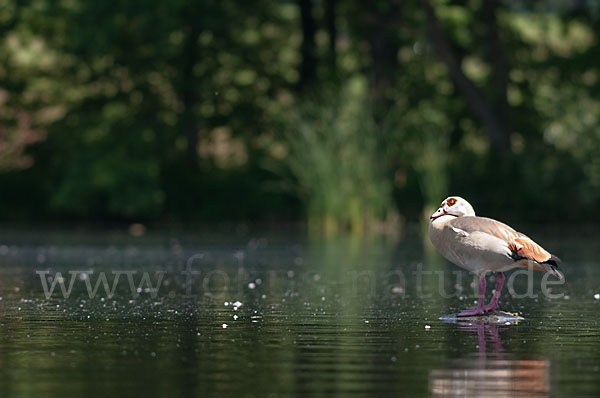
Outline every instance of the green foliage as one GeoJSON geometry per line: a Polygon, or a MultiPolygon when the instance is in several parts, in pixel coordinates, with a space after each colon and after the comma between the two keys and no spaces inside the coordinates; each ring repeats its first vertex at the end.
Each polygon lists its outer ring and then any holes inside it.
{"type": "Polygon", "coordinates": [[[391,196],[391,183],[386,173],[385,159],[380,157],[382,134],[378,129],[368,103],[363,100],[361,95],[345,89],[338,95],[330,95],[321,100],[295,104],[287,111],[281,128],[288,152],[281,160],[286,164],[296,180],[299,194],[306,203],[309,221],[314,228],[322,229],[326,232],[333,232],[348,226],[351,230],[360,231],[368,227],[377,221],[382,221],[394,213],[391,196]]]}
{"type": "Polygon", "coordinates": [[[447,196],[449,179],[449,137],[450,133],[449,122],[445,114],[440,111],[438,105],[431,101],[422,101],[417,107],[411,108],[401,122],[407,132],[404,142],[406,146],[404,150],[420,176],[419,180],[424,200],[424,210],[427,216],[439,205],[440,198],[447,196]]]}
{"type": "MultiPolygon", "coordinates": [[[[311,1],[315,26],[315,80],[308,85],[300,80],[303,30],[297,2],[211,0],[195,3],[184,0],[95,2],[79,0],[4,1],[0,7],[0,172],[2,220],[68,218],[206,221],[250,219],[290,220],[306,215],[311,224],[326,230],[369,230],[398,212],[415,221],[451,192],[471,199],[481,214],[507,215],[532,220],[600,220],[595,209],[600,198],[598,113],[600,81],[599,60],[600,13],[594,2],[500,2],[496,14],[498,42],[506,62],[510,153],[498,158],[485,127],[443,63],[430,36],[421,2],[336,2],[336,14],[328,20],[326,2],[311,1]],[[573,199],[565,202],[563,192],[569,192],[573,199]],[[333,26],[336,40],[330,43],[333,26]]],[[[432,2],[444,34],[463,72],[495,110],[502,87],[494,74],[489,33],[481,2],[432,2]]]]}

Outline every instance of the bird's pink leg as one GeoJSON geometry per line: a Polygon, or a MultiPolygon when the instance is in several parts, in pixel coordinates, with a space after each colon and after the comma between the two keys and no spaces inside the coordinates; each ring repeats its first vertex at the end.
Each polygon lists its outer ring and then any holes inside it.
{"type": "Polygon", "coordinates": [[[489,304],[484,307],[485,312],[495,310],[499,307],[498,302],[500,295],[505,279],[505,277],[502,272],[497,273],[498,277],[494,294],[489,304]]]}
{"type": "Polygon", "coordinates": [[[477,306],[469,308],[458,313],[457,316],[461,317],[465,316],[480,315],[486,311],[484,307],[484,298],[486,290],[486,280],[485,275],[480,277],[479,290],[479,298],[477,306]]]}

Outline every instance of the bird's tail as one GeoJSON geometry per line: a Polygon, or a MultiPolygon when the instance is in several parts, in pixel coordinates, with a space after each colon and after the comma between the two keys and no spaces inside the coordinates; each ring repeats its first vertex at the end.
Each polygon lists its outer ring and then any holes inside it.
{"type": "Polygon", "coordinates": [[[532,260],[522,258],[519,262],[521,267],[526,268],[530,268],[537,271],[548,272],[560,280],[564,279],[564,275],[558,270],[558,264],[562,261],[556,256],[552,254],[549,259],[545,261],[540,263],[532,260]]]}

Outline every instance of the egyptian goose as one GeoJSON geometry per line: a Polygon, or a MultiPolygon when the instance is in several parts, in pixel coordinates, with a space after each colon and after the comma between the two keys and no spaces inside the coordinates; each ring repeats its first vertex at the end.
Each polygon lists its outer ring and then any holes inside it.
{"type": "Polygon", "coordinates": [[[464,198],[453,196],[445,199],[435,213],[431,214],[429,226],[429,238],[438,251],[449,261],[478,275],[480,279],[479,292],[479,298],[477,306],[461,311],[457,316],[468,316],[479,315],[498,309],[498,301],[505,279],[503,272],[519,267],[531,267],[535,270],[546,271],[562,280],[563,276],[557,269],[559,258],[551,254],[527,236],[500,222],[489,218],[475,216],[473,208],[464,198]],[[484,298],[486,290],[486,280],[485,275],[489,272],[497,272],[498,276],[496,287],[489,305],[484,305],[484,298]]]}

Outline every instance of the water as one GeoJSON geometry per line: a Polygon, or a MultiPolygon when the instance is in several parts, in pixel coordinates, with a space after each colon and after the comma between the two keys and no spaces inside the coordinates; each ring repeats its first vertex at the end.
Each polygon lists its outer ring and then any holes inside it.
{"type": "Polygon", "coordinates": [[[600,268],[597,263],[596,235],[546,231],[534,236],[566,260],[563,269],[567,283],[550,287],[555,299],[541,295],[542,274],[536,273],[531,282],[523,274],[513,280],[514,293],[524,295],[530,283],[537,297],[511,297],[506,289],[501,298],[501,308],[520,313],[526,320],[516,325],[448,324],[437,318],[473,304],[476,294],[473,278],[424,249],[416,231],[408,231],[400,241],[355,238],[306,240],[301,233],[257,234],[238,232],[177,237],[160,234],[135,239],[121,234],[93,234],[34,232],[0,234],[0,396],[181,396],[186,395],[259,397],[301,395],[342,396],[600,396],[600,268]],[[73,288],[67,298],[60,289],[61,280],[67,290],[72,278],[73,288]],[[102,283],[90,294],[102,274],[106,279],[108,292],[102,283]]]}

